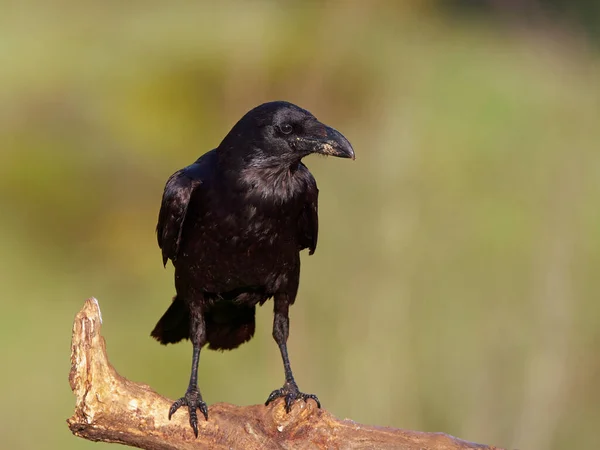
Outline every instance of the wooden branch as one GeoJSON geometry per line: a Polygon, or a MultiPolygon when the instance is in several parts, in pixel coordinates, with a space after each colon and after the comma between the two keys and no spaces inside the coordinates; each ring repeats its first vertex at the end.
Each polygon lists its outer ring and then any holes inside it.
{"type": "Polygon", "coordinates": [[[76,396],[75,413],[67,422],[72,432],[77,436],[94,441],[113,442],[150,450],[195,449],[205,448],[218,449],[386,449],[420,450],[497,449],[488,446],[469,443],[442,433],[429,433],[363,425],[349,420],[339,420],[325,410],[319,410],[313,402],[296,402],[290,414],[285,413],[282,399],[268,406],[258,405],[241,407],[223,403],[209,406],[209,421],[199,421],[199,436],[196,440],[188,421],[188,414],[186,409],[177,412],[169,422],[167,415],[172,401],[159,395],[146,385],[129,381],[118,374],[108,361],[104,339],[100,334],[102,320],[98,302],[93,298],[88,300],[75,318],[72,337],[70,384],[76,396]]]}

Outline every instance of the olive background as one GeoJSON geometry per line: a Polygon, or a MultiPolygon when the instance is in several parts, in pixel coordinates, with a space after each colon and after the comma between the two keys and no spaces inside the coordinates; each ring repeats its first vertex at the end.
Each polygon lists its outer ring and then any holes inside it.
{"type": "MultiPolygon", "coordinates": [[[[172,399],[182,395],[187,385],[192,345],[160,346],[148,335],[174,296],[172,265],[163,269],[154,231],[166,177],[214,147],[245,112],[261,102],[279,99],[295,102],[344,134],[356,148],[356,161],[310,156],[304,160],[320,185],[320,241],[315,255],[303,254],[300,293],[291,313],[290,358],[300,389],[317,394],[328,411],[363,423],[449,433],[465,439],[515,449],[539,450],[598,448],[600,415],[600,64],[597,9],[592,2],[384,1],[275,2],[39,1],[3,2],[0,18],[0,296],[0,443],[10,449],[66,449],[109,448],[72,437],[65,422],[75,406],[68,382],[71,322],[87,297],[99,298],[109,356],[121,375],[147,384],[172,399]]],[[[271,337],[272,303],[258,309],[256,338],[233,352],[202,352],[198,382],[206,402],[260,403],[284,381],[279,352],[271,337]]]]}

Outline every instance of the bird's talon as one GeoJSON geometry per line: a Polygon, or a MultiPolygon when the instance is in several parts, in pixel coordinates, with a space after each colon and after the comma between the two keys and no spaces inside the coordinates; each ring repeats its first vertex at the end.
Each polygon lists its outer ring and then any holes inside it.
{"type": "Polygon", "coordinates": [[[192,428],[196,437],[198,437],[198,423],[197,416],[194,410],[190,410],[190,416],[189,421],[190,425],[192,428]]]}
{"type": "Polygon", "coordinates": [[[181,398],[172,404],[172,405],[169,410],[168,418],[170,420],[174,413],[184,404],[185,400],[184,398],[181,398]]]}
{"type": "Polygon", "coordinates": [[[208,420],[208,411],[206,403],[202,402],[201,402],[198,406],[205,418],[205,420],[208,420]]]}
{"type": "Polygon", "coordinates": [[[207,421],[208,419],[208,411],[206,403],[202,399],[202,397],[197,389],[188,389],[184,397],[181,398],[174,402],[170,408],[168,418],[170,420],[174,413],[182,406],[187,406],[189,414],[189,422],[195,436],[198,437],[198,421],[196,408],[200,410],[207,421]]]}
{"type": "Polygon", "coordinates": [[[269,396],[264,405],[267,405],[277,398],[284,397],[285,407],[286,413],[290,413],[294,402],[297,400],[303,400],[306,402],[310,399],[314,400],[319,408],[321,408],[320,402],[315,394],[305,394],[299,391],[298,387],[295,384],[287,383],[281,388],[273,391],[269,396]]]}

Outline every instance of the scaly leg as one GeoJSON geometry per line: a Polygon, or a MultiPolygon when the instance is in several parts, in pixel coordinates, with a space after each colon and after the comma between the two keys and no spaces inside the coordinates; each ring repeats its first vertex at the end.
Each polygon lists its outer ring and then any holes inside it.
{"type": "Polygon", "coordinates": [[[198,422],[196,409],[200,409],[207,421],[208,419],[208,411],[206,403],[203,400],[200,392],[198,388],[197,377],[199,360],[201,347],[206,343],[206,331],[202,308],[194,305],[190,305],[190,336],[193,346],[192,368],[188,387],[184,396],[173,403],[169,411],[169,420],[172,416],[181,406],[187,406],[189,413],[189,421],[196,437],[198,437],[198,422]]]}
{"type": "Polygon", "coordinates": [[[267,405],[274,400],[280,397],[285,397],[285,402],[286,412],[290,412],[293,402],[302,398],[305,402],[309,399],[313,399],[319,408],[321,407],[320,403],[316,395],[312,394],[305,394],[299,391],[298,387],[294,379],[289,360],[287,349],[287,341],[289,333],[289,301],[286,295],[277,294],[274,298],[274,311],[273,336],[280,349],[284,367],[285,377],[285,382],[282,388],[272,391],[264,405],[267,405]]]}

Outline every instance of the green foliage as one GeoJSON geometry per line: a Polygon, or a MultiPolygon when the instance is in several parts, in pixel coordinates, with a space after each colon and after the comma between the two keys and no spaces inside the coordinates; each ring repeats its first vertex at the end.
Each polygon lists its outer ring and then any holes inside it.
{"type": "MultiPolygon", "coordinates": [[[[301,389],[318,394],[324,406],[335,414],[366,423],[444,432],[491,444],[528,449],[593,448],[600,419],[599,362],[600,172],[600,58],[579,41],[562,42],[546,29],[523,30],[495,23],[442,19],[433,8],[364,3],[223,2],[221,6],[179,2],[61,2],[62,8],[41,1],[4,10],[0,22],[0,212],[1,348],[2,352],[0,440],[6,448],[92,448],[92,444],[71,437],[65,423],[75,404],[67,382],[71,321],[87,296],[98,296],[105,320],[104,331],[111,360],[123,376],[149,384],[172,399],[182,394],[187,382],[191,352],[189,344],[161,348],[148,335],[173,296],[172,269],[163,270],[153,231],[165,178],[214,146],[243,113],[264,100],[285,99],[299,104],[342,131],[356,147],[356,162],[309,158],[305,161],[319,181],[321,225],[319,248],[314,256],[304,258],[300,295],[292,311],[290,350],[292,364],[301,389]]],[[[256,338],[233,353],[202,352],[199,384],[207,402],[260,403],[282,381],[283,371],[272,335],[270,303],[259,311],[256,338]]]]}

